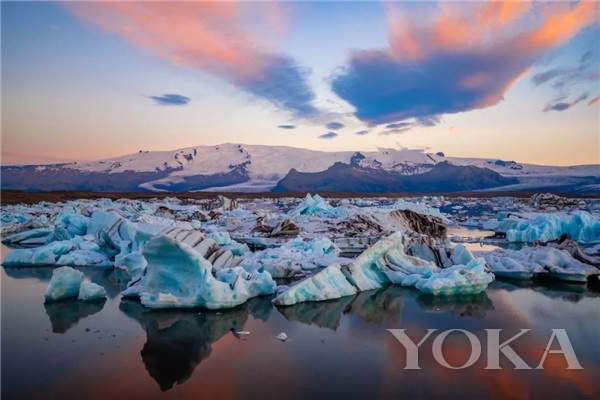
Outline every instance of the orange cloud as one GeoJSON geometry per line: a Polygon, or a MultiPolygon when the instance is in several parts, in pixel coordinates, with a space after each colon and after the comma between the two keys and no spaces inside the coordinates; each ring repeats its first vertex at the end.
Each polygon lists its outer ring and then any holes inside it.
{"type": "Polygon", "coordinates": [[[355,117],[374,125],[412,118],[424,118],[441,114],[454,113],[493,106],[503,99],[506,92],[548,51],[567,42],[584,28],[598,22],[600,2],[584,1],[577,3],[543,3],[491,1],[484,3],[446,3],[439,5],[437,13],[407,15],[412,8],[404,8],[397,4],[386,6],[390,28],[389,47],[381,50],[366,50],[353,53],[348,67],[332,79],[332,88],[335,93],[356,108],[355,117]]]}
{"type": "Polygon", "coordinates": [[[600,104],[600,96],[596,96],[588,102],[588,106],[590,106],[600,104]]]}
{"type": "Polygon", "coordinates": [[[65,6],[83,20],[96,25],[107,31],[121,36],[134,45],[179,65],[212,69],[224,69],[240,78],[247,78],[260,72],[264,60],[258,45],[248,33],[238,28],[240,15],[237,3],[221,2],[180,2],[176,3],[162,2],[122,2],[78,3],[65,3],[65,6]]]}
{"type": "Polygon", "coordinates": [[[308,83],[307,70],[299,67],[293,59],[284,55],[275,53],[268,48],[280,29],[287,25],[286,13],[277,3],[262,5],[215,1],[201,2],[105,2],[68,2],[62,4],[83,21],[95,25],[107,32],[118,35],[134,46],[144,50],[175,65],[209,72],[222,78],[253,95],[266,99],[278,107],[289,110],[298,116],[304,117],[318,113],[312,103],[315,96],[308,83]],[[265,27],[268,32],[261,32],[265,27]]]}

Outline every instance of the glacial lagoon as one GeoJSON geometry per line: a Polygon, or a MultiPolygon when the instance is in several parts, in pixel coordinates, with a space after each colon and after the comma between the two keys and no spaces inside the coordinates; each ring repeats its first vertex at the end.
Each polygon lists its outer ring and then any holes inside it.
{"type": "MultiPolygon", "coordinates": [[[[231,310],[149,310],[135,300],[122,299],[120,293],[126,282],[117,269],[80,268],[86,276],[107,289],[108,300],[96,302],[65,301],[44,303],[43,295],[51,275],[51,267],[2,268],[2,395],[3,399],[68,398],[75,394],[81,398],[107,397],[112,398],[300,398],[347,397],[376,398],[460,396],[464,398],[594,398],[600,395],[600,348],[597,341],[600,328],[600,289],[589,285],[541,282],[495,281],[482,294],[445,298],[426,295],[413,288],[391,286],[340,299],[278,308],[271,304],[271,297],[259,297],[231,310]],[[561,355],[549,355],[542,370],[516,371],[506,359],[502,361],[503,370],[486,371],[484,357],[466,370],[452,370],[441,367],[433,360],[430,347],[424,347],[420,371],[404,370],[405,351],[386,329],[403,328],[419,339],[427,330],[460,328],[472,331],[485,343],[484,329],[501,328],[509,338],[521,328],[533,329],[530,334],[516,341],[514,348],[530,365],[535,366],[547,343],[552,328],[566,328],[583,370],[568,370],[561,355]],[[282,331],[289,337],[284,343],[275,338],[282,331]]],[[[469,357],[469,346],[464,337],[451,335],[445,345],[446,357],[451,364],[460,365],[469,357]]]]}

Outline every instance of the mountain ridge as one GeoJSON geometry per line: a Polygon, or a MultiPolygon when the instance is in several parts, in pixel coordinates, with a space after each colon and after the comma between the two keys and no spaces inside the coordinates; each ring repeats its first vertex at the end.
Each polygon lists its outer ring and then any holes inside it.
{"type": "MultiPolygon", "coordinates": [[[[102,160],[40,165],[16,166],[2,166],[2,188],[26,190],[167,191],[210,190],[243,191],[271,191],[294,170],[299,174],[324,173],[337,163],[371,171],[370,175],[374,180],[378,172],[390,186],[398,186],[393,177],[417,176],[421,178],[398,178],[406,184],[415,179],[429,179],[426,174],[442,162],[457,167],[473,167],[489,170],[502,176],[517,179],[509,182],[495,177],[490,180],[491,188],[500,183],[517,187],[524,185],[530,190],[534,189],[538,180],[544,179],[544,186],[561,185],[562,189],[575,190],[583,186],[593,188],[600,184],[600,165],[571,166],[567,167],[542,166],[495,159],[447,157],[442,153],[428,153],[422,150],[406,149],[381,149],[369,152],[353,151],[328,152],[284,146],[248,145],[227,143],[219,145],[191,147],[169,151],[145,151],[102,160]]],[[[480,171],[469,180],[481,180],[487,174],[480,171]]],[[[381,187],[377,190],[390,191],[390,188],[381,187]]],[[[468,184],[463,186],[480,186],[468,184]]]]}

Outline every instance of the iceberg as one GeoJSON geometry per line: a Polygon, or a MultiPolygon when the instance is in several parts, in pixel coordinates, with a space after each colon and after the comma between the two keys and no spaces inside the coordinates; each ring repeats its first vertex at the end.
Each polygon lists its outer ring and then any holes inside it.
{"type": "Polygon", "coordinates": [[[528,247],[526,246],[519,250],[497,250],[485,256],[485,260],[494,273],[499,276],[517,279],[530,279],[540,275],[545,275],[552,278],[575,282],[587,282],[589,275],[600,275],[600,269],[592,264],[585,263],[575,258],[566,250],[550,246],[528,247]]]}
{"type": "Polygon", "coordinates": [[[83,266],[112,267],[112,263],[103,252],[94,250],[93,242],[88,242],[80,237],[67,240],[56,241],[41,247],[30,249],[16,249],[7,254],[3,263],[4,266],[11,267],[60,265],[67,266],[83,266]]]}
{"type": "Polygon", "coordinates": [[[459,264],[434,272],[422,275],[416,274],[408,276],[402,283],[403,286],[413,286],[425,293],[435,295],[452,295],[475,294],[483,292],[494,279],[494,275],[487,271],[485,263],[483,259],[473,259],[465,265],[459,264]]]}
{"type": "Polygon", "coordinates": [[[305,198],[293,209],[287,214],[293,217],[302,215],[315,216],[330,218],[338,218],[346,216],[347,214],[346,210],[342,207],[332,207],[327,201],[317,194],[311,197],[311,194],[307,194],[305,198]]]}
{"type": "Polygon", "coordinates": [[[81,283],[83,279],[83,273],[72,268],[67,266],[54,269],[48,286],[44,296],[45,296],[46,301],[53,301],[74,298],[78,298],[81,283]]]}
{"type": "Polygon", "coordinates": [[[332,264],[308,278],[292,286],[282,293],[277,296],[272,302],[277,305],[290,305],[310,301],[319,301],[335,299],[356,294],[357,290],[346,278],[341,269],[342,267],[338,264],[332,264]]]}
{"type": "Polygon", "coordinates": [[[52,235],[53,229],[51,228],[37,228],[21,232],[10,235],[3,239],[1,242],[9,246],[39,246],[47,243],[48,237],[52,235]]]}
{"type": "Polygon", "coordinates": [[[92,301],[97,300],[106,299],[107,295],[106,290],[101,286],[92,282],[86,281],[83,281],[79,287],[78,300],[88,301],[92,301]]]}
{"type": "Polygon", "coordinates": [[[304,275],[306,271],[315,269],[319,267],[324,267],[339,260],[339,250],[332,241],[326,238],[316,238],[312,240],[306,240],[299,236],[276,248],[271,248],[253,253],[247,254],[240,266],[250,271],[262,268],[269,272],[273,278],[283,278],[304,275]]]}
{"type": "Polygon", "coordinates": [[[334,264],[294,285],[281,293],[274,299],[274,304],[289,305],[301,302],[333,299],[359,292],[377,289],[389,284],[400,284],[404,286],[412,286],[425,293],[436,295],[476,294],[485,290],[494,279],[494,274],[487,269],[484,258],[474,258],[467,249],[458,246],[453,250],[454,260],[462,262],[466,260],[466,264],[456,264],[446,268],[440,268],[435,262],[407,254],[405,248],[410,248],[412,239],[407,232],[397,232],[382,239],[366,250],[352,263],[344,267],[334,264]]]}
{"type": "Polygon", "coordinates": [[[546,242],[558,239],[562,236],[565,235],[571,239],[581,243],[591,243],[600,242],[600,218],[585,211],[576,211],[569,214],[564,213],[540,214],[529,219],[521,221],[505,221],[508,225],[506,228],[506,237],[509,242],[546,242]]]}
{"type": "Polygon", "coordinates": [[[252,297],[274,293],[277,285],[267,271],[255,271],[248,273],[240,268],[225,272],[221,272],[220,277],[224,280],[219,280],[213,274],[213,265],[190,246],[167,236],[158,236],[147,242],[142,252],[148,263],[145,274],[135,289],[130,288],[129,292],[134,291],[138,293],[142,304],[150,308],[181,308],[202,307],[210,309],[219,309],[232,308],[245,302],[252,297]]]}

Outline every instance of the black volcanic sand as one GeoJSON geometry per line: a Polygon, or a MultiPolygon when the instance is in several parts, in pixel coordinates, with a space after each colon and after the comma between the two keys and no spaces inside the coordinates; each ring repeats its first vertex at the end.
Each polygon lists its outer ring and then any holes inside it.
{"type": "MultiPolygon", "coordinates": [[[[199,200],[214,199],[221,195],[235,199],[280,198],[292,197],[301,198],[306,196],[307,192],[282,192],[278,193],[270,192],[158,192],[105,192],[69,191],[30,192],[11,190],[1,190],[0,195],[0,204],[16,204],[21,203],[30,204],[42,201],[59,202],[81,199],[91,199],[108,198],[114,200],[122,198],[145,200],[156,198],[175,197],[181,199],[195,199],[199,200]]],[[[329,198],[411,198],[423,196],[442,196],[450,198],[466,197],[471,198],[482,198],[505,197],[529,198],[536,192],[450,192],[428,193],[364,193],[342,192],[310,192],[329,198]]],[[[575,198],[600,199],[600,193],[596,194],[554,193],[561,196],[575,198]]]]}

